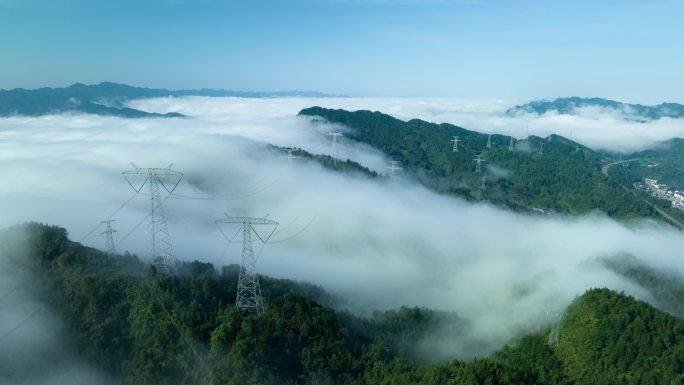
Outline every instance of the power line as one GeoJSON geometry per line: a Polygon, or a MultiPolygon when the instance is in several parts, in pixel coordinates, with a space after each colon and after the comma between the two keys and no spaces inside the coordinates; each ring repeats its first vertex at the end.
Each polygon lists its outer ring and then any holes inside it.
{"type": "MultiPolygon", "coordinates": [[[[142,225],[142,224],[146,222],[150,216],[150,214],[146,216],[139,222],[125,235],[121,238],[119,240],[115,245],[115,247],[117,247],[142,225]]],[[[162,200],[162,204],[170,197],[168,196],[167,196],[162,200]]]]}
{"type": "MultiPolygon", "coordinates": [[[[111,214],[105,219],[108,220],[112,218],[122,209],[135,198],[138,194],[135,192],[132,196],[111,214]]],[[[101,222],[80,239],[77,241],[80,243],[82,242],[96,231],[103,225],[104,221],[102,222],[101,222]]]]}
{"type": "Polygon", "coordinates": [[[1,343],[7,338],[22,327],[25,324],[43,310],[45,308],[42,306],[40,306],[18,324],[16,326],[0,337],[0,343],[1,343]]]}
{"type": "MultiPolygon", "coordinates": [[[[156,293],[154,288],[150,291],[160,305],[164,312],[167,317],[173,326],[178,332],[188,346],[195,357],[199,362],[202,366],[206,375],[209,376],[211,375],[211,371],[203,358],[197,351],[191,341],[177,322],[175,318],[171,314],[159,295],[156,293]]],[[[176,348],[174,343],[169,339],[170,343],[176,352],[179,352],[176,348]]]]}
{"type": "Polygon", "coordinates": [[[13,288],[8,292],[2,296],[0,297],[0,301],[1,301],[8,297],[18,290],[23,285],[19,284],[21,285],[18,285],[13,288]]]}
{"type": "MultiPolygon", "coordinates": [[[[279,182],[282,177],[277,177],[272,182],[258,190],[248,193],[250,194],[238,195],[212,196],[196,196],[184,195],[173,193],[169,194],[170,199],[184,199],[195,200],[218,201],[226,201],[233,200],[242,199],[256,195],[266,190],[274,185],[279,182]]],[[[141,195],[147,195],[146,193],[141,195]]]]}

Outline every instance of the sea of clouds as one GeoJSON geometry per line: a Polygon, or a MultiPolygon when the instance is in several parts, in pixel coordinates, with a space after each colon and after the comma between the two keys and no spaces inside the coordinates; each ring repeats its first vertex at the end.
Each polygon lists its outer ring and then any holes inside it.
{"type": "MultiPolygon", "coordinates": [[[[572,137],[589,146],[617,151],[641,149],[684,132],[684,124],[664,120],[641,124],[597,111],[580,116],[537,115],[509,117],[502,113],[511,103],[446,99],[352,98],[289,98],[259,99],[186,97],[141,100],[130,103],[131,107],[154,112],[181,112],[189,117],[180,119],[135,119],[69,114],[38,117],[0,118],[0,227],[34,220],[64,226],[72,238],[89,246],[105,248],[100,221],[113,218],[119,252],[127,250],[147,259],[145,220],[150,207],[147,189],[136,195],[120,174],[134,163],[140,167],[165,167],[170,164],[185,175],[174,194],[163,202],[176,257],[182,260],[200,259],[218,266],[240,262],[241,245],[229,245],[213,223],[224,215],[265,216],[281,223],[259,258],[259,272],[276,277],[304,280],[318,284],[346,299],[344,306],[360,314],[407,305],[457,312],[472,325],[462,337],[435,349],[438,357],[453,356],[465,358],[488,353],[522,334],[549,323],[546,312],[561,310],[590,287],[610,287],[651,301],[650,293],[604,267],[599,258],[628,254],[647,265],[679,275],[684,274],[684,268],[677,256],[684,247],[684,233],[649,220],[625,225],[597,213],[581,217],[531,216],[435,193],[405,178],[375,178],[334,172],[310,161],[298,160],[289,165],[282,152],[271,146],[299,147],[318,154],[330,154],[331,143],[327,133],[348,128],[311,122],[310,118],[296,116],[300,109],[315,105],[333,108],[380,110],[402,119],[418,118],[449,123],[484,132],[509,133],[517,137],[554,133],[572,137]]],[[[384,174],[388,159],[379,150],[341,138],[337,153],[384,174]]],[[[3,321],[0,331],[12,327],[3,321]]]]}

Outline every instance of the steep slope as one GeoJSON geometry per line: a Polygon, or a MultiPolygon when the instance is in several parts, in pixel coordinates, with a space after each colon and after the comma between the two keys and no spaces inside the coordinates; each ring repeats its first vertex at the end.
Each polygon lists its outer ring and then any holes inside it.
{"type": "Polygon", "coordinates": [[[640,384],[644,385],[667,384],[682,384],[684,380],[684,320],[659,311],[646,303],[607,289],[592,289],[577,298],[565,312],[557,326],[559,343],[549,345],[549,335],[541,334],[526,337],[514,345],[505,347],[492,356],[504,364],[514,366],[528,372],[537,373],[539,381],[546,384],[611,385],[640,384]]]}
{"type": "Polygon", "coordinates": [[[684,384],[684,321],[657,310],[646,303],[605,289],[595,289],[589,291],[579,298],[571,305],[559,326],[559,344],[555,350],[557,355],[564,365],[566,374],[580,383],[603,384],[684,384]]]}
{"type": "Polygon", "coordinates": [[[491,148],[487,148],[488,136],[449,124],[435,124],[416,119],[405,122],[379,112],[334,110],[317,107],[301,110],[300,115],[341,125],[351,128],[345,134],[348,139],[366,143],[381,150],[391,158],[400,161],[407,172],[426,185],[440,192],[458,194],[470,199],[484,199],[499,205],[522,210],[541,209],[548,212],[579,214],[598,209],[613,217],[622,218],[657,216],[655,211],[647,202],[622,188],[619,184],[601,174],[603,156],[566,138],[555,135],[545,138],[533,136],[515,143],[514,150],[509,152],[510,137],[491,135],[491,148]],[[476,173],[473,158],[479,155],[486,161],[482,173],[476,173]],[[453,152],[451,140],[454,135],[459,138],[459,151],[453,152]]]}
{"type": "MultiPolygon", "coordinates": [[[[66,232],[62,228],[33,224],[0,230],[0,256],[5,268],[28,269],[36,278],[25,282],[44,303],[64,320],[76,348],[83,358],[121,383],[128,384],[444,384],[577,384],[680,384],[684,379],[684,321],[657,310],[645,303],[605,289],[591,290],[575,300],[559,323],[559,345],[549,347],[545,331],[529,336],[489,357],[466,362],[456,360],[421,364],[406,354],[425,332],[446,323],[456,329],[469,327],[466,322],[455,315],[414,308],[378,313],[367,320],[320,305],[334,303],[335,299],[316,286],[261,277],[267,304],[260,318],[238,312],[233,305],[237,274],[236,268],[225,268],[218,274],[211,265],[195,262],[182,265],[179,276],[170,278],[151,274],[145,265],[132,255],[111,256],[68,240],[66,232]]],[[[10,335],[32,321],[31,316],[10,331],[10,335]]]]}

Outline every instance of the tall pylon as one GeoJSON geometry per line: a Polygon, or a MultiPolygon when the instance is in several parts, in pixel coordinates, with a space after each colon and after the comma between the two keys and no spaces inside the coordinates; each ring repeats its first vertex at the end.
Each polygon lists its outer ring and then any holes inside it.
{"type": "Polygon", "coordinates": [[[112,255],[116,254],[114,238],[114,234],[118,232],[112,228],[111,223],[116,220],[109,219],[100,222],[105,225],[105,230],[101,234],[105,235],[106,243],[106,250],[107,254],[112,255]]]}
{"type": "Polygon", "coordinates": [[[288,148],[288,153],[286,156],[282,156],[282,158],[286,158],[288,162],[288,167],[292,168],[293,161],[294,159],[298,159],[301,157],[292,155],[293,150],[290,148],[288,148]]]}
{"type": "Polygon", "coordinates": [[[514,149],[514,141],[513,136],[510,136],[510,139],[508,149],[509,151],[513,151],[514,149]]]}
{"type": "Polygon", "coordinates": [[[481,155],[477,155],[474,159],[473,157],[473,161],[476,162],[475,172],[477,173],[481,173],[481,163],[486,161],[481,158],[481,155]]]}
{"type": "Polygon", "coordinates": [[[451,142],[453,142],[452,152],[458,152],[458,142],[462,141],[460,140],[459,140],[457,136],[453,136],[453,139],[451,139],[451,142]]]}
{"type": "Polygon", "coordinates": [[[265,244],[266,244],[278,225],[278,222],[268,219],[265,217],[261,218],[238,216],[230,216],[226,213],[224,218],[219,219],[215,221],[221,232],[228,241],[232,243],[232,239],[228,238],[221,228],[219,224],[239,224],[240,228],[235,236],[242,230],[242,262],[239,273],[236,301],[236,305],[239,310],[248,312],[259,315],[263,309],[263,301],[262,297],[256,269],[256,259],[254,255],[252,243],[252,232],[265,244]],[[264,238],[254,229],[254,225],[267,225],[274,226],[269,236],[264,238]]]}
{"type": "Polygon", "coordinates": [[[488,134],[488,138],[486,148],[490,149],[491,147],[491,134],[488,134]]]}
{"type": "Polygon", "coordinates": [[[337,165],[336,150],[336,146],[337,138],[342,136],[344,135],[340,132],[331,132],[326,135],[333,137],[332,138],[332,142],[331,157],[333,158],[333,162],[337,165]]]}
{"type": "Polygon", "coordinates": [[[483,190],[485,189],[486,185],[485,186],[486,180],[486,176],[483,175],[481,179],[481,184],[480,189],[483,190]]]}
{"type": "Polygon", "coordinates": [[[164,275],[169,275],[175,261],[172,246],[160,195],[159,185],[170,194],[175,190],[183,177],[183,173],[177,171],[171,170],[172,164],[165,168],[141,168],[132,163],[133,169],[123,172],[124,177],[129,184],[136,192],[140,192],[147,183],[149,185],[150,205],[150,212],[149,216],[148,229],[150,253],[153,263],[158,273],[164,275]],[[145,179],[141,183],[134,184],[132,180],[133,176],[140,176],[145,179]]]}
{"type": "Polygon", "coordinates": [[[539,153],[541,155],[543,155],[543,150],[544,142],[540,142],[540,146],[539,153]]]}
{"type": "Polygon", "coordinates": [[[552,322],[551,329],[549,335],[548,344],[552,346],[559,346],[559,334],[560,324],[562,319],[566,314],[561,312],[555,311],[547,311],[546,315],[552,322]]]}
{"type": "Polygon", "coordinates": [[[386,167],[390,170],[390,177],[394,178],[396,175],[396,171],[400,171],[404,169],[400,167],[397,165],[401,162],[392,160],[391,162],[390,160],[390,166],[386,167]]]}

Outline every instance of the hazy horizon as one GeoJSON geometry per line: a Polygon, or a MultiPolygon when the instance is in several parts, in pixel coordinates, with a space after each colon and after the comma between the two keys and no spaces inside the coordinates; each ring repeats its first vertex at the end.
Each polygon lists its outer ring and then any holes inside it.
{"type": "Polygon", "coordinates": [[[426,1],[383,0],[297,0],[285,3],[276,1],[154,0],[118,2],[71,0],[56,3],[43,0],[4,0],[0,2],[0,34],[13,37],[0,42],[5,57],[13,59],[0,62],[0,88],[30,88],[110,81],[155,88],[215,88],[245,90],[311,90],[340,95],[493,98],[525,100],[566,96],[596,96],[631,102],[654,103],[664,101],[684,102],[684,80],[679,74],[684,58],[677,48],[684,34],[678,23],[684,4],[673,0],[552,3],[534,0],[520,2],[444,0],[426,1]]]}

